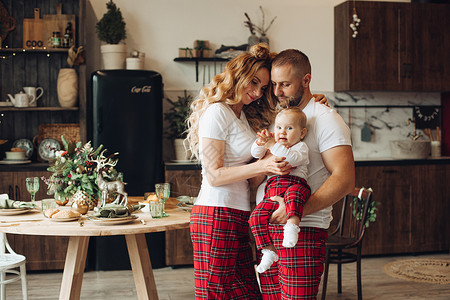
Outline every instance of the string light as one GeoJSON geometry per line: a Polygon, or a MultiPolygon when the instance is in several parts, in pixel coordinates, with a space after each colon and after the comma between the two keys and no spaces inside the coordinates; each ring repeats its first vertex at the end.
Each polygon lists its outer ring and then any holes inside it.
{"type": "Polygon", "coordinates": [[[353,31],[352,38],[356,38],[358,34],[358,28],[360,24],[360,20],[357,14],[355,5],[355,1],[353,1],[352,19],[352,22],[350,23],[350,27],[352,30],[353,31]]]}
{"type": "MultiPolygon", "coordinates": [[[[30,52],[32,51],[27,51],[30,50],[34,50],[33,52],[36,53],[45,53],[48,58],[52,57],[51,56],[50,52],[46,52],[47,48],[45,47],[41,49],[32,48],[30,49],[22,49],[18,48],[14,50],[15,49],[8,48],[8,46],[5,46],[4,48],[9,50],[6,52],[11,52],[11,54],[9,55],[4,54],[0,56],[0,60],[4,60],[9,59],[15,56],[16,56],[17,53],[23,53],[30,52]]],[[[2,49],[0,49],[0,54],[2,51],[2,49]]]]}

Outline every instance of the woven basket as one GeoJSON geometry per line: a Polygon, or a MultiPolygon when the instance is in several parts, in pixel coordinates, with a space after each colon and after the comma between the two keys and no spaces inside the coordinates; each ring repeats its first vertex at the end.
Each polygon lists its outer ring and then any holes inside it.
{"type": "Polygon", "coordinates": [[[41,141],[46,138],[51,138],[56,140],[62,145],[61,135],[63,135],[65,139],[69,142],[77,142],[81,140],[80,135],[80,124],[39,124],[39,132],[37,138],[37,144],[40,144],[41,141]]]}

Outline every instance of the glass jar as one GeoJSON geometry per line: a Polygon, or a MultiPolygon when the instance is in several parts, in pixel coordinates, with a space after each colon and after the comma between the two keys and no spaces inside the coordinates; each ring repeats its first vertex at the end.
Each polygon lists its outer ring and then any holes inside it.
{"type": "Polygon", "coordinates": [[[52,38],[51,41],[51,45],[54,49],[55,48],[61,47],[61,40],[60,33],[58,30],[57,32],[53,32],[52,38]]]}

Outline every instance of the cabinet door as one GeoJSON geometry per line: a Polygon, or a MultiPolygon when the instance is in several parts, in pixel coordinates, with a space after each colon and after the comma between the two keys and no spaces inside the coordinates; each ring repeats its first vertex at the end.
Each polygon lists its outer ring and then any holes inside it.
{"type": "Polygon", "coordinates": [[[13,172],[0,172],[0,194],[8,194],[8,195],[10,199],[14,199],[15,191],[14,192],[15,180],[15,176],[13,172]]]}
{"type": "Polygon", "coordinates": [[[416,251],[441,251],[448,250],[450,246],[450,224],[448,217],[450,210],[450,168],[446,165],[418,165],[411,168],[413,204],[411,209],[413,218],[413,242],[416,247],[416,251]]]}
{"type": "MultiPolygon", "coordinates": [[[[190,237],[190,229],[177,229],[179,230],[166,231],[165,238],[166,236],[166,265],[180,265],[193,264],[193,252],[192,243],[190,237]]],[[[201,170],[166,170],[165,173],[166,182],[171,182],[171,196],[176,197],[182,195],[197,196],[201,185],[201,170]]]]}
{"type": "Polygon", "coordinates": [[[16,180],[15,181],[15,190],[17,190],[16,195],[16,199],[22,201],[31,201],[31,196],[26,188],[26,177],[38,177],[40,186],[35,198],[37,200],[41,200],[45,198],[49,198],[54,197],[47,195],[47,185],[42,181],[41,177],[44,176],[48,178],[52,173],[45,171],[26,171],[22,172],[15,172],[15,176],[16,180]]]}
{"type": "Polygon", "coordinates": [[[335,91],[350,90],[403,90],[409,82],[404,80],[407,76],[404,64],[408,40],[405,23],[407,19],[407,5],[402,3],[370,2],[354,2],[349,1],[335,7],[335,91]],[[353,20],[353,6],[355,4],[357,15],[361,20],[356,38],[352,38],[352,30],[349,25],[353,20]]]}
{"type": "MultiPolygon", "coordinates": [[[[24,255],[27,259],[27,270],[48,270],[63,269],[68,242],[68,237],[45,236],[23,235],[12,235],[12,238],[8,237],[8,239],[14,250],[18,253],[24,255]]],[[[15,197],[12,199],[23,201],[30,201],[31,197],[26,189],[25,178],[30,177],[37,177],[41,178],[43,176],[47,177],[51,175],[51,173],[46,171],[25,171],[21,172],[0,172],[0,178],[6,176],[10,176],[14,178],[13,182],[15,197]]],[[[36,200],[52,197],[46,194],[47,190],[47,187],[44,182],[40,179],[40,188],[36,196],[36,200]]]]}
{"type": "Polygon", "coordinates": [[[450,35],[448,31],[450,27],[450,5],[441,4],[419,3],[415,3],[411,5],[411,21],[412,43],[410,51],[412,71],[412,85],[414,90],[427,91],[446,91],[450,90],[450,70],[448,67],[450,64],[450,35]]]}
{"type": "Polygon", "coordinates": [[[364,254],[387,254],[412,252],[412,226],[413,221],[411,211],[412,200],[410,176],[410,170],[408,166],[367,166],[356,168],[356,186],[372,187],[373,191],[373,199],[379,203],[376,222],[370,224],[364,237],[362,250],[364,254]]]}

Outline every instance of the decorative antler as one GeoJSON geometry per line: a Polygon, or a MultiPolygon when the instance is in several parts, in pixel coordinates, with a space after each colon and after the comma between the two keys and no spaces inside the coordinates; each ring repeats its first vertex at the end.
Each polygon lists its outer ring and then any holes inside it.
{"type": "Polygon", "coordinates": [[[110,159],[119,153],[114,153],[114,154],[108,157],[105,157],[104,154],[106,150],[105,148],[98,156],[97,159],[93,159],[90,161],[97,163],[96,170],[98,172],[102,169],[107,166],[115,167],[119,161],[110,159]]]}

